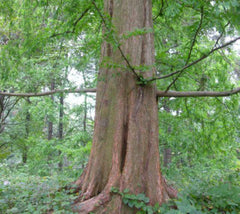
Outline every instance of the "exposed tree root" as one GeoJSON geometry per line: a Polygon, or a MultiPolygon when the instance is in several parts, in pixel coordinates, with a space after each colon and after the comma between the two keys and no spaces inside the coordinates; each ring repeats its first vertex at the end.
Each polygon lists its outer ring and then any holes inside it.
{"type": "Polygon", "coordinates": [[[111,197],[109,193],[102,193],[98,195],[82,202],[75,203],[72,207],[74,212],[77,212],[83,214],[87,214],[91,212],[93,212],[97,210],[103,210],[106,206],[106,204],[110,201],[111,197]]]}
{"type": "Polygon", "coordinates": [[[163,178],[163,184],[169,198],[170,199],[177,198],[177,194],[178,194],[177,190],[168,184],[167,183],[166,179],[162,176],[163,178]]]}
{"type": "MultiPolygon", "coordinates": [[[[129,207],[123,204],[122,199],[120,195],[111,193],[111,189],[107,187],[110,185],[107,185],[105,189],[100,193],[96,195],[92,195],[95,191],[93,186],[88,188],[86,192],[84,192],[80,193],[79,197],[77,198],[72,206],[72,210],[77,213],[83,214],[87,214],[92,212],[96,214],[102,214],[106,213],[117,214],[123,214],[128,213],[126,214],[136,213],[137,210],[129,207]]],[[[176,190],[172,187],[168,185],[165,178],[163,178],[162,181],[164,190],[163,193],[163,200],[159,200],[160,205],[161,204],[171,198],[176,198],[177,196],[177,190],[176,190]]],[[[70,189],[74,190],[71,192],[81,192],[82,183],[82,179],[85,177],[81,175],[81,179],[77,180],[71,188],[70,189]]]]}

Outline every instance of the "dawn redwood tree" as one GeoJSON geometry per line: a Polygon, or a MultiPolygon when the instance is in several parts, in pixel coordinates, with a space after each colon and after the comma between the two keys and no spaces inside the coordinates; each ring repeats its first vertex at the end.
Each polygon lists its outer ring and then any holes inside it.
{"type": "MultiPolygon", "coordinates": [[[[109,43],[104,41],[102,45],[102,61],[106,58],[110,59],[116,64],[128,68],[109,68],[102,66],[99,72],[99,81],[97,87],[96,110],[93,144],[88,165],[76,184],[81,192],[79,199],[74,208],[81,213],[89,213],[94,210],[97,213],[135,213],[137,210],[131,210],[126,206],[124,206],[119,196],[111,194],[111,188],[115,187],[122,191],[129,189],[132,194],[144,193],[150,200],[150,204],[154,205],[156,203],[162,204],[170,198],[176,196],[176,191],[167,185],[161,174],[159,157],[158,140],[158,117],[156,87],[154,83],[145,85],[140,83],[141,77],[145,79],[153,77],[156,72],[152,66],[154,63],[154,38],[152,33],[144,33],[143,35],[133,36],[123,41],[121,46],[118,44],[116,49],[109,43]],[[147,70],[143,72],[134,68],[148,66],[147,70]]],[[[109,15],[118,38],[137,29],[152,29],[152,9],[151,0],[105,0],[104,3],[105,12],[109,15]]],[[[104,33],[107,34],[109,30],[109,25],[105,19],[105,28],[104,33]]]]}
{"type": "MultiPolygon", "coordinates": [[[[152,30],[152,0],[104,0],[104,13],[97,7],[96,2],[94,0],[84,2],[89,4],[83,12],[73,23],[73,30],[57,31],[51,35],[51,39],[56,37],[77,34],[77,25],[88,12],[94,6],[99,15],[104,26],[104,41],[102,45],[101,60],[102,61],[98,80],[93,145],[88,164],[81,176],[75,183],[74,188],[81,193],[72,208],[79,213],[120,213],[133,213],[137,211],[124,205],[120,196],[111,192],[112,187],[118,188],[121,192],[128,188],[132,194],[144,193],[150,200],[150,204],[161,204],[171,198],[176,196],[176,191],[167,185],[161,174],[159,158],[158,141],[158,124],[157,97],[182,97],[215,96],[228,96],[240,92],[240,88],[224,92],[197,91],[193,92],[177,92],[169,91],[170,87],[184,70],[206,58],[214,52],[231,44],[240,39],[239,37],[221,46],[218,45],[221,35],[212,49],[207,53],[203,53],[199,59],[190,62],[191,53],[202,24],[204,13],[203,7],[199,10],[201,19],[193,38],[186,64],[182,68],[164,76],[155,77],[154,58],[154,40],[152,30]],[[166,91],[157,91],[154,80],[167,78],[178,75],[166,91]]],[[[25,97],[50,95],[55,93],[82,92],[95,92],[95,89],[55,89],[51,91],[36,93],[12,93],[0,91],[0,95],[25,97]]],[[[162,15],[163,1],[158,17],[162,15]]],[[[65,24],[69,24],[61,17],[65,24]]],[[[36,38],[33,33],[31,38],[36,38]]],[[[62,8],[55,6],[51,8],[62,8]]],[[[34,14],[30,10],[29,14],[34,14]]],[[[26,44],[26,49],[30,48],[26,44]]]]}

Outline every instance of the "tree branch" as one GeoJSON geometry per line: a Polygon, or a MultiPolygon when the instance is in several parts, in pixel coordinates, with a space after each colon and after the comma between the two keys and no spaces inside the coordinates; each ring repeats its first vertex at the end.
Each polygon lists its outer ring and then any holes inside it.
{"type": "Polygon", "coordinates": [[[218,47],[212,49],[208,54],[204,54],[203,56],[187,65],[184,66],[184,67],[169,74],[162,76],[155,77],[147,80],[147,82],[151,82],[157,80],[164,79],[175,75],[179,73],[196,64],[203,60],[213,53],[218,50],[226,47],[232,44],[238,40],[240,39],[240,37],[238,37],[218,47]]]}
{"type": "MultiPolygon", "coordinates": [[[[240,87],[227,91],[218,92],[214,91],[181,91],[183,92],[177,91],[163,91],[157,90],[156,94],[158,98],[159,97],[219,97],[230,96],[235,94],[240,93],[240,87]]],[[[6,96],[25,97],[36,97],[47,96],[58,93],[96,93],[98,89],[94,88],[89,88],[87,89],[56,89],[51,91],[36,93],[24,93],[0,92],[0,95],[6,96]]]]}
{"type": "MultiPolygon", "coordinates": [[[[189,53],[186,61],[185,66],[188,64],[191,57],[193,48],[196,42],[197,36],[199,33],[202,25],[204,12],[204,8],[202,6],[201,8],[201,16],[200,20],[199,25],[194,35],[194,37],[192,41],[189,53]]],[[[175,83],[181,75],[182,74],[184,70],[182,70],[169,85],[165,91],[167,92],[171,87],[171,86],[175,84],[175,83]]]]}
{"type": "MultiPolygon", "coordinates": [[[[19,102],[20,99],[18,97],[10,106],[9,104],[10,107],[8,109],[6,114],[4,115],[3,113],[3,117],[1,119],[1,123],[2,123],[6,120],[10,113],[18,102],[19,102]]],[[[5,109],[4,110],[5,112],[5,109]]]]}
{"type": "Polygon", "coordinates": [[[61,33],[55,33],[49,37],[52,38],[58,36],[67,34],[71,33],[75,33],[76,27],[79,21],[83,20],[82,19],[85,15],[90,9],[92,7],[88,7],[81,15],[73,24],[73,29],[71,31],[69,30],[66,31],[61,33]]]}
{"type": "Polygon", "coordinates": [[[217,39],[214,46],[212,47],[214,48],[218,45],[219,41],[222,37],[224,33],[225,29],[230,23],[230,21],[226,22],[228,23],[223,27],[223,30],[220,35],[217,39]]]}
{"type": "Polygon", "coordinates": [[[95,93],[96,91],[96,89],[94,88],[90,88],[88,89],[56,89],[51,91],[35,93],[26,93],[4,92],[0,92],[0,95],[7,96],[24,97],[35,97],[46,96],[58,93],[95,93]]]}
{"type": "Polygon", "coordinates": [[[229,91],[224,91],[220,92],[212,91],[180,91],[182,92],[176,91],[157,91],[157,97],[223,97],[230,96],[235,94],[240,93],[240,87],[236,88],[229,91]]]}
{"type": "Polygon", "coordinates": [[[7,144],[6,141],[4,144],[3,142],[0,146],[0,148],[1,148],[7,144]]]}
{"type": "Polygon", "coordinates": [[[192,51],[194,46],[196,42],[197,36],[199,34],[202,24],[203,20],[204,10],[202,6],[201,8],[201,16],[199,25],[194,35],[194,37],[192,41],[190,49],[185,65],[186,65],[188,64],[191,57],[192,51]]]}
{"type": "Polygon", "coordinates": [[[163,15],[163,12],[164,2],[165,1],[161,0],[161,8],[159,12],[156,17],[153,18],[153,21],[155,21],[158,17],[163,15]]]}

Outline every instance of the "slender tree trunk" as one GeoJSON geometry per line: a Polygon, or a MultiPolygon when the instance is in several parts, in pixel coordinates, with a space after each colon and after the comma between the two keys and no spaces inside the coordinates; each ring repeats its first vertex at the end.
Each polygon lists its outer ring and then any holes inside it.
{"type": "Polygon", "coordinates": [[[0,132],[1,134],[4,130],[4,100],[6,98],[2,95],[0,95],[0,132]]]}
{"type": "MultiPolygon", "coordinates": [[[[25,133],[26,140],[29,136],[30,132],[30,124],[31,116],[29,111],[28,106],[27,106],[26,117],[25,125],[25,129],[26,135],[25,133]]],[[[25,143],[23,146],[22,155],[22,160],[23,164],[26,164],[27,163],[28,153],[28,147],[25,143]]],[[[28,105],[30,104],[30,101],[28,97],[27,101],[27,105],[28,105]]]]}
{"type": "Polygon", "coordinates": [[[51,140],[53,136],[53,122],[49,121],[48,124],[48,140],[51,140]]]}
{"type": "Polygon", "coordinates": [[[59,117],[59,124],[58,137],[59,139],[63,139],[63,123],[64,109],[63,110],[64,106],[64,98],[62,94],[61,94],[59,99],[60,101],[59,117]]]}
{"type": "MultiPolygon", "coordinates": [[[[96,111],[93,144],[88,165],[79,180],[75,183],[81,191],[81,196],[73,208],[80,213],[89,213],[93,211],[97,213],[124,214],[136,213],[136,210],[130,209],[122,203],[120,196],[111,194],[111,187],[117,187],[121,192],[128,188],[132,194],[145,193],[149,198],[152,205],[156,203],[162,204],[171,197],[176,196],[176,192],[171,188],[167,186],[165,181],[160,172],[160,165],[158,143],[158,115],[156,97],[156,89],[155,84],[144,86],[138,85],[136,77],[133,72],[127,69],[112,69],[103,67],[100,70],[97,88],[96,111]]],[[[105,11],[111,16],[113,24],[119,37],[125,33],[130,32],[136,29],[152,28],[151,0],[105,0],[105,11]]],[[[148,71],[142,72],[143,78],[152,77],[155,72],[151,67],[154,63],[154,57],[153,34],[149,33],[132,37],[122,41],[121,49],[128,58],[131,65],[138,66],[144,65],[150,67],[148,71]]],[[[113,49],[111,45],[104,41],[102,48],[102,61],[106,57],[111,59],[115,63],[121,65],[126,64],[119,50],[113,49]]]]}
{"type": "MultiPolygon", "coordinates": [[[[64,108],[64,99],[63,94],[61,94],[59,99],[60,101],[59,117],[59,122],[58,133],[59,143],[60,141],[60,144],[63,139],[63,124],[64,108]]],[[[61,159],[58,165],[60,170],[62,169],[62,164],[63,166],[61,159]]],[[[60,157],[61,154],[61,151],[58,152],[60,157]]]]}
{"type": "Polygon", "coordinates": [[[172,156],[172,152],[170,147],[169,149],[166,145],[164,148],[163,154],[164,158],[163,163],[164,161],[164,167],[167,167],[165,168],[169,167],[170,162],[171,164],[172,156]]]}
{"type": "MultiPolygon", "coordinates": [[[[163,153],[163,166],[165,167],[169,167],[170,162],[171,164],[172,157],[172,153],[171,149],[167,143],[164,144],[163,153]]],[[[163,106],[164,110],[168,113],[170,113],[169,103],[169,99],[166,101],[165,101],[163,106]]],[[[172,128],[170,124],[168,127],[167,133],[170,134],[171,132],[171,130],[172,128]]]]}
{"type": "MultiPolygon", "coordinates": [[[[53,123],[48,117],[49,122],[48,120],[48,140],[51,140],[53,136],[53,123]]],[[[51,90],[54,90],[55,88],[55,82],[53,79],[51,82],[51,90]]],[[[54,97],[52,94],[51,97],[52,103],[54,103],[54,97]]]]}
{"type": "Polygon", "coordinates": [[[25,164],[27,163],[27,151],[28,149],[26,145],[23,146],[22,157],[22,163],[25,164]]]}
{"type": "MultiPolygon", "coordinates": [[[[47,138],[49,141],[52,140],[53,136],[53,123],[51,118],[52,117],[48,115],[47,118],[48,122],[47,123],[48,127],[47,132],[47,138]]],[[[53,79],[52,78],[51,83],[50,87],[52,91],[53,90],[55,89],[55,80],[53,79]]],[[[50,152],[47,157],[47,161],[50,166],[51,158],[52,160],[52,155],[50,152]]],[[[51,101],[53,105],[54,103],[54,95],[51,95],[51,101]]]]}
{"type": "MultiPolygon", "coordinates": [[[[84,111],[83,126],[83,131],[86,132],[87,128],[87,123],[86,125],[87,121],[87,95],[85,92],[84,99],[84,111]]],[[[86,87],[86,78],[84,72],[83,73],[84,86],[86,87]]]]}
{"type": "Polygon", "coordinates": [[[84,112],[83,127],[83,131],[86,132],[87,130],[87,96],[85,93],[84,98],[84,112]]]}

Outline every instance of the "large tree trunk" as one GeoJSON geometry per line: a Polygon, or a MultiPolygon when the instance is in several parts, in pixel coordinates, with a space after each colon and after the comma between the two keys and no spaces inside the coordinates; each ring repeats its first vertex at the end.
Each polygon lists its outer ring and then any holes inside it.
{"type": "MultiPolygon", "coordinates": [[[[160,169],[158,142],[158,118],[156,96],[156,89],[154,84],[143,86],[138,85],[136,75],[131,71],[127,69],[105,68],[100,69],[97,91],[96,110],[93,144],[88,165],[79,180],[75,183],[81,191],[81,196],[75,205],[74,209],[80,213],[90,213],[92,210],[95,213],[112,213],[117,214],[136,213],[136,210],[131,210],[122,203],[120,196],[111,194],[111,187],[117,187],[122,191],[128,188],[132,194],[144,193],[150,198],[150,204],[163,203],[171,197],[175,195],[175,191],[167,186],[161,174],[160,169]]],[[[112,18],[113,25],[119,37],[125,33],[132,31],[138,28],[152,28],[151,0],[105,0],[105,10],[112,18]]],[[[121,41],[122,45],[121,48],[124,54],[129,57],[129,62],[134,66],[146,65],[150,66],[154,64],[154,54],[153,33],[146,33],[148,34],[135,36],[121,41]]],[[[102,48],[102,61],[105,57],[120,65],[127,65],[118,49],[113,49],[111,45],[104,41],[102,48]]],[[[150,68],[149,70],[142,73],[145,78],[154,76],[154,69],[150,68]]]]}

